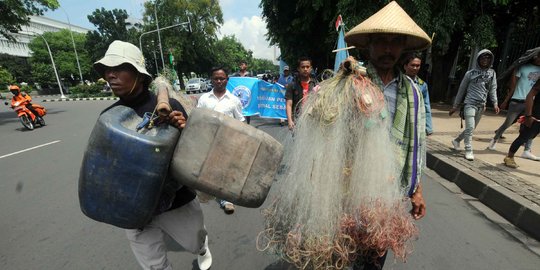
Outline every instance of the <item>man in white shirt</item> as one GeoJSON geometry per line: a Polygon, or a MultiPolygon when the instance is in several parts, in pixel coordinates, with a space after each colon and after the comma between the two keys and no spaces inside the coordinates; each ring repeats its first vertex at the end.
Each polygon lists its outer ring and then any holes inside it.
{"type": "MultiPolygon", "coordinates": [[[[211,69],[211,79],[214,87],[211,91],[204,94],[199,98],[197,106],[199,108],[205,108],[220,112],[243,122],[245,119],[242,113],[242,105],[240,99],[225,89],[228,82],[228,74],[226,70],[221,67],[211,69]]],[[[234,213],[234,204],[224,200],[219,200],[220,206],[224,209],[225,213],[230,214],[234,213]]]]}

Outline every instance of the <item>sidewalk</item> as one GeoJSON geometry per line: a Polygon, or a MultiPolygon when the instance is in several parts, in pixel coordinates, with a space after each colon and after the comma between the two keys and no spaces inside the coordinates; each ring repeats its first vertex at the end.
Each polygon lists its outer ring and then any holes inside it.
{"type": "MultiPolygon", "coordinates": [[[[516,154],[516,162],[520,167],[516,169],[508,168],[502,163],[510,145],[519,133],[519,124],[514,124],[504,133],[505,139],[500,140],[494,151],[486,149],[495,131],[503,122],[505,118],[505,111],[496,116],[492,110],[485,113],[473,134],[473,145],[475,160],[470,162],[464,158],[464,151],[453,151],[451,142],[462,130],[458,113],[450,117],[448,113],[450,105],[432,104],[432,111],[434,134],[428,137],[428,154],[427,163],[429,167],[448,180],[454,182],[463,190],[471,196],[475,197],[536,239],[540,241],[540,162],[521,158],[522,146],[516,154]]],[[[532,148],[534,154],[540,155],[540,139],[535,139],[532,148]]],[[[461,142],[462,149],[465,143],[461,142]]]]}

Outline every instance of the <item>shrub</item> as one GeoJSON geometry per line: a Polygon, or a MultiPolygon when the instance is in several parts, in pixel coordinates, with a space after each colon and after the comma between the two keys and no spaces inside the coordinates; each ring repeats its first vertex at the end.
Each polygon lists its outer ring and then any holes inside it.
{"type": "Polygon", "coordinates": [[[24,92],[28,93],[29,94],[34,90],[33,87],[29,86],[31,85],[26,84],[22,84],[20,87],[21,91],[24,92]]]}
{"type": "Polygon", "coordinates": [[[101,84],[94,84],[90,85],[80,84],[70,88],[70,97],[73,98],[99,97],[108,97],[112,95],[112,93],[110,92],[104,92],[103,89],[103,85],[101,84]]]}
{"type": "Polygon", "coordinates": [[[0,91],[7,91],[8,89],[8,85],[9,85],[15,82],[10,72],[6,69],[2,67],[0,67],[0,91]]]}

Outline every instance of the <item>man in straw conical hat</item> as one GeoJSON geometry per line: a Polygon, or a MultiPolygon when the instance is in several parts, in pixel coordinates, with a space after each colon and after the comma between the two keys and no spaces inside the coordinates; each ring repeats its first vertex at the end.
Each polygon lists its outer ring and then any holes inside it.
{"type": "MultiPolygon", "coordinates": [[[[420,181],[425,161],[425,115],[422,96],[414,84],[406,75],[402,73],[396,65],[404,51],[413,51],[426,49],[431,43],[431,39],[410,17],[396,2],[392,2],[352,29],[345,36],[346,42],[366,51],[368,60],[367,69],[368,77],[383,91],[391,124],[391,138],[399,150],[399,168],[401,168],[401,184],[406,196],[410,197],[412,205],[411,213],[414,219],[421,219],[425,214],[425,204],[422,194],[422,188],[420,181]]],[[[355,265],[355,269],[381,269],[385,261],[386,253],[371,265],[355,265]]]]}

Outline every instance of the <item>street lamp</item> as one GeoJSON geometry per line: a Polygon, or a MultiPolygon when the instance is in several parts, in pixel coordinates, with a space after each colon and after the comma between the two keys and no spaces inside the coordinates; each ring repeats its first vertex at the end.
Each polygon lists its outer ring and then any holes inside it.
{"type": "Polygon", "coordinates": [[[68,23],[69,30],[73,46],[75,54],[77,64],[79,72],[81,84],[83,84],[83,78],[79,61],[78,55],[75,44],[71,28],[71,25],[68,14],[60,5],[60,7],[66,15],[68,23]]]}
{"type": "Polygon", "coordinates": [[[162,69],[165,69],[163,53],[161,40],[159,24],[157,14],[157,0],[156,0],[154,4],[154,12],[156,23],[156,28],[158,35],[159,46],[160,50],[162,65],[162,69]]]}
{"type": "MultiPolygon", "coordinates": [[[[139,36],[139,47],[141,51],[141,53],[143,52],[142,45],[142,38],[144,35],[156,32],[167,29],[184,25],[188,24],[191,30],[191,24],[188,16],[188,22],[185,22],[169,26],[163,28],[159,28],[155,30],[148,31],[143,33],[139,36]]],[[[164,63],[163,54],[161,51],[162,57],[162,61],[163,67],[164,69],[164,63]]],[[[160,47],[161,49],[161,45],[160,43],[160,47]]]]}
{"type": "Polygon", "coordinates": [[[62,87],[58,74],[53,57],[48,43],[46,39],[40,34],[36,32],[33,31],[31,32],[41,37],[44,41],[48,50],[48,52],[50,56],[52,64],[55,74],[60,91],[61,95],[61,99],[65,99],[66,97],[63,92],[62,87]]]}

